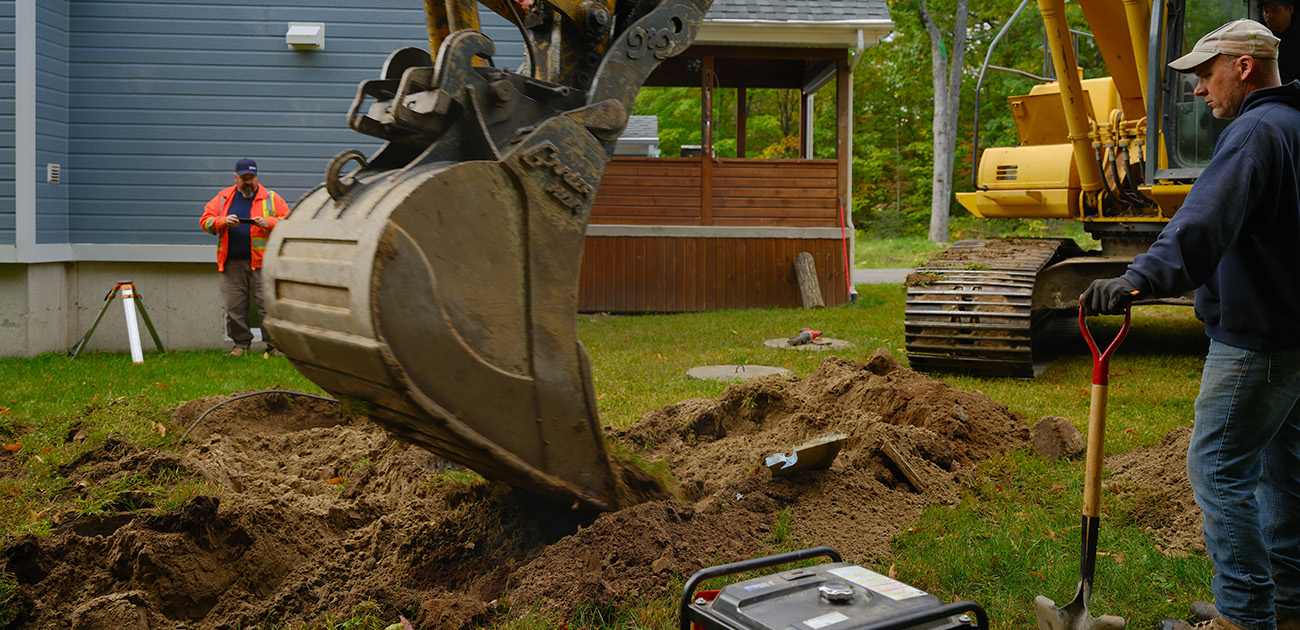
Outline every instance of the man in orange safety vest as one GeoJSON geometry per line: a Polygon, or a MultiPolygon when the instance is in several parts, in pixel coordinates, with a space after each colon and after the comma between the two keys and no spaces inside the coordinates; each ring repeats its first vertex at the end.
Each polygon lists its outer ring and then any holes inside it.
{"type": "MultiPolygon", "coordinates": [[[[225,356],[236,357],[247,354],[253,338],[248,319],[249,298],[253,299],[260,317],[264,322],[266,315],[262,297],[261,272],[263,257],[270,234],[280,220],[288,216],[289,209],[282,197],[259,184],[257,166],[254,160],[246,158],[237,161],[234,175],[235,184],[219,192],[205,207],[200,221],[203,231],[219,236],[217,255],[221,292],[226,312],[227,331],[235,346],[225,356]]],[[[273,345],[267,329],[263,327],[261,333],[269,354],[276,356],[282,355],[273,345]]]]}

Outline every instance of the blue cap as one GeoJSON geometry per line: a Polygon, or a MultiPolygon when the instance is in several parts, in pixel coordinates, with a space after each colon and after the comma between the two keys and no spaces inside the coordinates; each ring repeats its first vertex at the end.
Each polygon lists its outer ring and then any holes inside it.
{"type": "Polygon", "coordinates": [[[257,166],[254,160],[247,158],[243,158],[238,161],[235,168],[235,174],[240,176],[248,174],[257,175],[257,166]]]}

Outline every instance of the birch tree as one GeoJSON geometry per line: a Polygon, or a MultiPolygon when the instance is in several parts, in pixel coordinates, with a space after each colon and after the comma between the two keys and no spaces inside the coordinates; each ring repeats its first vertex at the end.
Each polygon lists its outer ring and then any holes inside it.
{"type": "Polygon", "coordinates": [[[951,37],[952,43],[950,48],[945,45],[945,37],[931,17],[924,0],[920,0],[917,6],[920,19],[930,39],[934,102],[933,131],[933,174],[929,241],[943,242],[949,239],[948,221],[953,190],[953,175],[962,78],[967,36],[968,0],[956,0],[956,8],[951,37]]]}

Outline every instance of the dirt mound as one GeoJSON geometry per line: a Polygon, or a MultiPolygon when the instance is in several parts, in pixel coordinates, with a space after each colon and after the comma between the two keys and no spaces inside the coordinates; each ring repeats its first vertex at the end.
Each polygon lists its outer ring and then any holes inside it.
{"type": "MultiPolygon", "coordinates": [[[[123,504],[117,513],[95,518],[69,518],[48,538],[24,537],[4,548],[0,569],[17,574],[23,599],[22,628],[160,627],[184,623],[193,628],[253,627],[313,622],[368,600],[407,616],[418,626],[461,629],[486,622],[504,602],[565,613],[578,603],[612,604],[629,597],[668,598],[671,577],[769,550],[776,540],[836,546],[847,558],[863,562],[888,552],[889,539],[931,504],[956,501],[962,472],[977,459],[1025,446],[1030,434],[1025,420],[984,395],[962,392],[897,366],[888,352],[879,351],[866,365],[830,358],[808,379],[764,379],[731,386],[719,398],[689,400],[651,413],[633,427],[606,431],[619,449],[667,465],[679,483],[679,500],[660,500],[601,515],[573,511],[499,484],[484,484],[420,449],[402,443],[365,419],[349,416],[333,403],[273,395],[237,399],[207,415],[178,452],[159,452],[115,441],[67,466],[72,488],[128,475],[175,469],[209,481],[220,496],[196,498],[180,509],[158,513],[123,504]],[[761,460],[807,440],[833,433],[846,435],[843,449],[829,468],[774,479],[761,460]]],[[[177,423],[186,427],[223,397],[189,402],[175,411],[177,423]]]]}
{"type": "Polygon", "coordinates": [[[1193,498],[1192,489],[1186,475],[1186,457],[1191,435],[1191,427],[1174,429],[1164,437],[1160,445],[1106,458],[1111,474],[1110,481],[1116,481],[1121,493],[1133,499],[1134,507],[1130,517],[1150,531],[1157,541],[1168,550],[1204,553],[1202,515],[1193,498]]]}

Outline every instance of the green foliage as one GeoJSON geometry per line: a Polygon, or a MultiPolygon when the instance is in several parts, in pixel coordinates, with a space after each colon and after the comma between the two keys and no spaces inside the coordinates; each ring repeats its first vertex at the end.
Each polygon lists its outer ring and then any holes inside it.
{"type": "MultiPolygon", "coordinates": [[[[915,237],[928,235],[933,155],[933,94],[931,42],[921,23],[915,0],[888,0],[896,29],[880,43],[864,52],[853,76],[853,218],[856,226],[877,237],[915,237]]],[[[1028,4],[989,55],[990,46],[1019,4],[1011,0],[971,3],[954,172],[955,191],[970,191],[978,106],[979,149],[1020,144],[1007,96],[1027,94],[1036,82],[1018,74],[990,71],[979,80],[979,69],[987,56],[990,64],[1044,77],[1052,73],[1044,54],[1044,31],[1036,4],[1028,4]]],[[[749,89],[743,104],[747,115],[746,156],[770,159],[794,158],[798,155],[799,94],[795,90],[749,89]]],[[[683,144],[701,144],[700,88],[643,88],[635,104],[634,113],[658,115],[663,156],[678,156],[683,144]]],[[[724,88],[714,91],[714,143],[718,157],[736,157],[737,90],[724,88]]],[[[835,83],[831,82],[814,97],[814,151],[817,158],[835,157],[835,83]]],[[[1094,42],[1086,36],[1077,41],[1079,63],[1086,78],[1109,74],[1094,42]]],[[[951,33],[956,0],[927,1],[928,10],[942,32],[951,33]]],[[[1071,27],[1086,32],[1090,30],[1077,3],[1068,3],[1065,10],[1071,27]]],[[[953,200],[950,208],[954,219],[969,215],[953,200]]]]}
{"type": "Polygon", "coordinates": [[[20,611],[19,606],[19,598],[17,578],[15,574],[7,572],[0,572],[0,627],[6,627],[17,618],[20,611]]]}

